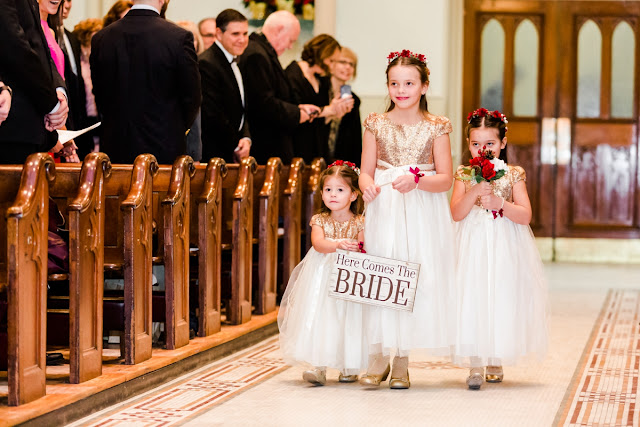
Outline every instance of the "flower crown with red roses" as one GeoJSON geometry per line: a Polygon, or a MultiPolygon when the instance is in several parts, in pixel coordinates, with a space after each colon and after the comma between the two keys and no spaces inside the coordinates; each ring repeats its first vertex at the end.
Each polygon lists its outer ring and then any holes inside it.
{"type": "Polygon", "coordinates": [[[429,65],[425,55],[411,52],[411,51],[405,49],[400,52],[390,52],[387,58],[389,64],[396,59],[400,57],[414,58],[421,62],[426,66],[429,65]]]}
{"type": "Polygon", "coordinates": [[[326,168],[328,169],[334,166],[343,166],[348,167],[354,171],[357,175],[360,175],[360,170],[355,163],[354,163],[348,161],[340,160],[336,160],[326,168]]]}
{"type": "MultiPolygon", "coordinates": [[[[495,119],[500,121],[506,125],[508,121],[506,116],[497,110],[493,111],[490,111],[484,108],[480,108],[468,114],[467,118],[467,122],[470,124],[472,120],[476,118],[491,117],[495,119]]],[[[505,126],[505,132],[508,130],[505,126]]]]}

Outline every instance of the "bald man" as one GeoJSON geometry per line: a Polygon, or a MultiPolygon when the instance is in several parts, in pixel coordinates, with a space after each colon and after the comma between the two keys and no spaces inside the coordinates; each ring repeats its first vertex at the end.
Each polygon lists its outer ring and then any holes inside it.
{"type": "Polygon", "coordinates": [[[243,77],[246,97],[247,117],[252,140],[251,154],[255,157],[259,164],[265,164],[269,157],[276,156],[281,158],[285,164],[290,162],[294,154],[292,134],[295,128],[300,124],[309,120],[314,111],[320,111],[317,106],[304,104],[298,105],[294,103],[293,96],[283,69],[277,58],[294,44],[300,33],[300,25],[298,19],[288,11],[278,11],[269,15],[265,21],[261,33],[253,33],[249,38],[248,47],[240,58],[239,65],[243,77]]]}

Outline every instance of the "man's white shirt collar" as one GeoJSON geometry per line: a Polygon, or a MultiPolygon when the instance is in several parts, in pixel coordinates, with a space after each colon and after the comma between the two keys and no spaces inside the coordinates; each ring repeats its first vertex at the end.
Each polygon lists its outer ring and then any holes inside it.
{"type": "Polygon", "coordinates": [[[233,55],[228,52],[218,40],[215,41],[216,44],[221,50],[227,59],[230,64],[233,61],[234,57],[233,55]]]}
{"type": "Polygon", "coordinates": [[[131,10],[140,9],[144,9],[153,11],[159,14],[160,14],[160,11],[154,7],[150,5],[141,4],[137,4],[132,6],[131,10]]]}

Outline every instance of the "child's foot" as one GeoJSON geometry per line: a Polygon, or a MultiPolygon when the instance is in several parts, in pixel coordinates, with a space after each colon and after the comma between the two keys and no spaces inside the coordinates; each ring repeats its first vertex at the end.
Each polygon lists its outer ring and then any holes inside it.
{"type": "Polygon", "coordinates": [[[373,360],[367,370],[367,373],[360,378],[360,384],[364,385],[375,386],[379,386],[381,382],[386,380],[390,371],[389,356],[383,356],[382,354],[378,354],[373,357],[373,360]]]}
{"type": "Polygon", "coordinates": [[[466,382],[470,390],[479,390],[484,382],[484,373],[482,367],[478,367],[474,368],[471,368],[466,382]]]}
{"type": "Polygon", "coordinates": [[[315,385],[325,385],[326,381],[326,371],[323,369],[319,369],[317,368],[312,370],[308,370],[303,373],[303,379],[308,382],[315,385]]]}
{"type": "Polygon", "coordinates": [[[503,378],[503,371],[502,366],[487,366],[486,371],[486,381],[488,382],[495,383],[502,382],[503,378]]]}
{"type": "Polygon", "coordinates": [[[389,385],[391,389],[407,389],[410,387],[410,383],[408,369],[408,357],[401,357],[395,356],[393,363],[393,368],[391,374],[391,379],[389,385]]]}
{"type": "Polygon", "coordinates": [[[345,374],[342,372],[340,372],[339,377],[339,382],[347,383],[356,382],[358,379],[358,375],[349,375],[345,374]]]}

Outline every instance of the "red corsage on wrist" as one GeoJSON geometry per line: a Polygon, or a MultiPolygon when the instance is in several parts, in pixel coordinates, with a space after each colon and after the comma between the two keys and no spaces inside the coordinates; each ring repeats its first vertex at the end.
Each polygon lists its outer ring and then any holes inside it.
{"type": "Polygon", "coordinates": [[[364,242],[360,241],[358,244],[359,251],[362,253],[366,253],[366,252],[364,248],[364,242]]]}
{"type": "Polygon", "coordinates": [[[418,184],[419,182],[419,178],[424,176],[424,174],[419,172],[421,171],[420,170],[417,166],[415,169],[411,167],[410,166],[409,170],[414,176],[415,183],[418,184]]]}

